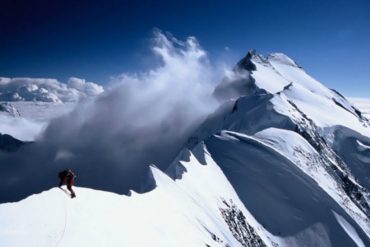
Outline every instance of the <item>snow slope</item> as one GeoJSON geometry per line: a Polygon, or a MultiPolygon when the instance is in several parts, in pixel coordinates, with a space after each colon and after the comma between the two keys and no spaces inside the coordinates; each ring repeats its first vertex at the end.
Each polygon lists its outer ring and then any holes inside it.
{"type": "Polygon", "coordinates": [[[356,98],[349,98],[350,101],[357,107],[362,111],[367,118],[370,118],[370,99],[356,98]]]}
{"type": "Polygon", "coordinates": [[[133,192],[128,196],[84,188],[77,188],[77,199],[71,200],[56,188],[14,203],[0,204],[0,245],[11,246],[72,246],[76,245],[101,246],[286,246],[370,246],[370,123],[365,114],[339,93],[326,87],[310,76],[295,62],[284,54],[277,53],[264,57],[251,50],[215,90],[214,94],[222,103],[218,110],[208,117],[191,136],[178,156],[164,172],[152,166],[147,181],[143,181],[143,194],[133,192]]]}
{"type": "MultiPolygon", "coordinates": [[[[365,135],[370,136],[369,121],[345,98],[335,91],[327,88],[322,84],[310,76],[290,58],[283,54],[278,53],[272,54],[265,58],[251,50],[246,57],[239,62],[235,70],[236,75],[226,79],[215,89],[216,97],[219,92],[220,88],[225,91],[229,88],[234,88],[236,83],[240,88],[242,84],[245,88],[254,88],[253,90],[247,91],[241,91],[237,98],[241,96],[260,97],[273,97],[268,103],[272,103],[274,108],[277,113],[284,115],[291,119],[295,117],[291,114],[299,109],[307,118],[311,120],[320,128],[325,128],[340,125],[354,130],[365,135]]],[[[230,97],[225,99],[230,101],[230,97]]]]}
{"type": "Polygon", "coordinates": [[[17,203],[0,204],[0,246],[155,246],[218,246],[242,246],[240,242],[235,238],[223,216],[222,212],[228,212],[228,205],[234,205],[245,218],[255,235],[252,240],[264,242],[270,247],[273,240],[280,241],[269,234],[250,214],[245,208],[219,168],[213,161],[206,151],[203,151],[206,165],[201,165],[194,156],[190,153],[188,161],[181,161],[181,167],[187,170],[182,179],[175,181],[155,167],[151,167],[150,180],[155,187],[152,191],[142,194],[132,192],[131,196],[124,196],[112,193],[83,188],[76,188],[77,198],[71,200],[60,190],[56,188],[28,198],[17,203]]]}
{"type": "Polygon", "coordinates": [[[350,217],[311,180],[301,175],[299,170],[291,163],[287,168],[285,158],[253,138],[230,132],[225,132],[220,136],[212,137],[205,145],[212,150],[210,155],[201,144],[193,150],[197,157],[185,150],[181,160],[172,164],[167,175],[155,167],[151,167],[147,186],[153,186],[153,190],[143,194],[132,192],[130,196],[126,196],[84,188],[76,188],[77,198],[72,200],[66,196],[64,192],[56,188],[27,198],[17,203],[0,204],[0,246],[161,246],[357,246],[366,246],[370,243],[363,232],[350,217]],[[295,186],[294,190],[290,189],[291,184],[295,186]]]}
{"type": "Polygon", "coordinates": [[[246,207],[256,219],[272,234],[281,236],[286,242],[282,246],[357,246],[352,238],[341,226],[334,213],[341,215],[349,225],[356,229],[356,234],[361,236],[362,241],[369,245],[368,227],[366,232],[357,225],[356,221],[341,208],[314,180],[307,176],[292,162],[285,157],[253,137],[233,132],[222,132],[221,135],[214,136],[207,141],[206,145],[214,159],[221,167],[246,207]]]}
{"type": "Polygon", "coordinates": [[[370,232],[369,217],[370,219],[369,166],[364,162],[369,159],[370,155],[364,147],[369,146],[370,128],[369,122],[360,111],[338,92],[329,89],[311,77],[298,65],[284,54],[272,54],[266,58],[251,51],[236,67],[234,71],[238,76],[226,78],[215,91],[216,96],[225,102],[218,110],[207,119],[193,135],[188,142],[189,147],[204,139],[211,154],[223,170],[246,207],[258,221],[270,226],[265,228],[275,234],[279,232],[288,236],[292,234],[296,244],[304,245],[313,240],[320,246],[349,246],[351,241],[360,245],[357,241],[357,233],[350,236],[349,240],[337,239],[329,233],[321,238],[317,236],[325,230],[317,230],[316,237],[310,236],[310,229],[303,238],[298,229],[304,232],[311,219],[318,222],[325,221],[324,225],[334,227],[330,232],[337,233],[341,229],[348,233],[352,232],[346,223],[340,222],[343,216],[337,217],[338,210],[347,215],[347,222],[352,221],[351,225],[358,227],[356,231],[363,234],[361,238],[365,242],[369,241],[370,232]],[[302,173],[293,177],[304,179],[312,179],[324,196],[330,201],[327,213],[320,213],[326,203],[320,202],[320,208],[316,208],[308,199],[299,197],[302,195],[314,198],[310,189],[299,186],[299,181],[289,180],[289,175],[283,171],[271,172],[271,166],[287,167],[290,172],[298,168],[302,173]],[[224,99],[220,89],[227,91],[230,86],[233,90],[244,83],[244,88],[254,89],[241,91],[237,94],[228,94],[224,99]],[[293,218],[286,216],[298,209],[297,217],[302,225],[295,222],[293,218]],[[271,205],[282,212],[271,212],[268,207],[261,209],[261,205],[271,205]],[[299,214],[300,210],[313,213],[311,216],[299,214]],[[278,152],[282,157],[277,158],[270,153],[278,152]],[[286,179],[293,187],[286,186],[286,179]],[[278,201],[287,198],[283,203],[278,201]],[[237,173],[232,169],[237,168],[237,173]]]}
{"type": "Polygon", "coordinates": [[[331,176],[329,172],[325,167],[320,165],[323,163],[329,166],[326,161],[322,159],[319,153],[300,135],[294,132],[281,129],[269,128],[255,134],[255,137],[290,160],[300,169],[310,177],[315,180],[322,189],[333,199],[362,227],[365,232],[370,233],[370,227],[367,216],[364,214],[348,196],[335,179],[331,176]]]}

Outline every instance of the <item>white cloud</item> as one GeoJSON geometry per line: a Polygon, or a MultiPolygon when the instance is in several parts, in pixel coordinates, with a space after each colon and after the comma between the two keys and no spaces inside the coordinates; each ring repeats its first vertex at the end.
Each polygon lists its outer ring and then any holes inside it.
{"type": "Polygon", "coordinates": [[[101,86],[95,83],[91,82],[86,82],[86,80],[75,77],[71,77],[68,81],[68,86],[86,94],[88,96],[96,96],[104,92],[104,88],[101,86]]]}
{"type": "Polygon", "coordinates": [[[36,139],[41,132],[45,129],[47,124],[45,123],[38,122],[19,117],[10,117],[0,112],[0,133],[7,134],[8,134],[20,140],[25,141],[32,141],[36,139]]]}
{"type": "Polygon", "coordinates": [[[55,79],[43,78],[30,78],[26,77],[20,78],[12,78],[0,77],[0,101],[33,101],[56,102],[74,102],[80,99],[99,95],[104,91],[103,87],[93,82],[87,82],[83,79],[72,77],[68,80],[68,83],[63,83],[55,79]]]}
{"type": "MultiPolygon", "coordinates": [[[[52,121],[36,144],[24,149],[17,155],[16,160],[7,160],[11,156],[0,157],[0,163],[12,163],[12,169],[19,167],[42,167],[43,171],[42,177],[45,184],[53,185],[54,181],[54,174],[57,169],[69,167],[82,174],[80,186],[96,188],[122,193],[126,193],[130,189],[140,189],[140,183],[146,175],[149,164],[155,164],[164,170],[177,154],[191,134],[218,105],[212,94],[214,87],[214,82],[219,82],[219,69],[211,65],[208,60],[206,51],[201,48],[193,36],[182,42],[156,31],[152,48],[162,61],[160,65],[145,72],[133,74],[124,73],[114,78],[113,86],[94,100],[82,102],[70,113],[52,121]],[[110,179],[102,179],[102,174],[110,179]],[[50,178],[44,174],[51,174],[50,178]]],[[[9,188],[4,185],[8,181],[0,182],[0,194],[7,192],[9,196],[16,196],[26,188],[31,192],[39,189],[38,179],[25,173],[15,173],[19,178],[20,183],[9,188]]],[[[62,86],[90,95],[95,92],[96,88],[87,82],[72,78],[62,86]]]]}

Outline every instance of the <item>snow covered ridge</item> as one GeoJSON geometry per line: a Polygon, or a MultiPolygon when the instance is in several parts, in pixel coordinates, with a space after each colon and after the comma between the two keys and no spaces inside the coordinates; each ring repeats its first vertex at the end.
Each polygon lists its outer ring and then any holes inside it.
{"type": "Polygon", "coordinates": [[[369,118],[370,118],[370,99],[358,98],[349,98],[350,101],[355,105],[369,118]]]}
{"type": "MultiPolygon", "coordinates": [[[[252,51],[236,65],[234,70],[235,74],[225,79],[215,90],[215,95],[225,102],[218,110],[208,118],[189,140],[188,146],[192,147],[194,143],[204,140],[216,162],[232,170],[232,167],[242,165],[251,166],[256,163],[265,165],[274,161],[264,159],[268,152],[259,150],[253,151],[256,145],[261,142],[280,153],[313,180],[360,226],[367,236],[367,242],[370,235],[370,168],[368,164],[370,157],[369,149],[370,137],[370,123],[365,114],[335,90],[331,90],[310,76],[295,62],[284,54],[271,55],[266,58],[252,51]],[[211,144],[215,140],[221,140],[225,145],[211,144]],[[242,159],[236,149],[245,150],[240,152],[245,154],[242,159]],[[228,148],[224,146],[229,143],[235,143],[228,148]],[[241,143],[239,148],[236,143],[241,143]],[[257,161],[262,158],[263,162],[257,161]],[[252,141],[253,145],[248,143],[252,141]]],[[[234,187],[240,197],[254,194],[234,187]]],[[[246,174],[234,183],[238,186],[247,186],[242,181],[247,179],[246,174]]],[[[348,246],[343,243],[334,244],[329,242],[317,246],[348,246]]],[[[226,174],[232,184],[236,174],[230,171],[230,175],[226,174]]],[[[266,176],[259,172],[254,182],[262,179],[266,176]]],[[[357,242],[357,236],[351,236],[358,246],[367,246],[357,242]]],[[[346,224],[339,224],[349,232],[346,224]]],[[[318,237],[312,237],[310,241],[315,241],[318,237]]],[[[264,204],[256,202],[256,207],[264,204]]],[[[254,169],[250,166],[250,172],[254,169]]],[[[341,218],[334,216],[337,220],[341,218]]],[[[277,188],[281,185],[272,187],[277,188]]]]}
{"type": "MultiPolygon", "coordinates": [[[[289,95],[286,98],[303,108],[303,113],[312,115],[320,127],[325,127],[337,125],[343,125],[351,128],[358,126],[357,130],[362,133],[362,127],[358,125],[370,125],[365,116],[365,112],[362,112],[337,91],[329,89],[321,83],[306,73],[299,65],[286,55],[279,53],[270,54],[266,58],[252,50],[237,64],[232,75],[224,79],[215,89],[214,95],[221,100],[237,99],[241,96],[248,96],[268,94],[269,95],[275,95],[275,98],[280,97],[279,94],[289,95]],[[318,110],[323,107],[326,109],[318,110]],[[343,116],[344,118],[337,116],[343,116]]],[[[277,104],[276,109],[282,104],[277,104]]]]}
{"type": "MultiPolygon", "coordinates": [[[[11,163],[0,166],[8,168],[0,183],[0,197],[22,192],[20,198],[45,190],[40,194],[34,195],[15,203],[0,203],[0,245],[9,246],[182,246],[220,246],[224,247],[245,246],[291,247],[312,246],[334,247],[370,246],[370,122],[359,109],[337,92],[329,89],[306,73],[298,64],[284,54],[274,54],[264,57],[254,52],[249,52],[213,92],[222,105],[204,121],[191,136],[173,162],[159,169],[154,166],[149,167],[149,175],[143,186],[145,193],[139,194],[131,190],[128,196],[77,187],[77,199],[71,200],[56,188],[50,189],[55,184],[52,175],[56,173],[57,165],[42,164],[43,172],[36,182],[48,180],[48,185],[38,183],[36,188],[31,182],[36,179],[27,173],[23,177],[16,174],[24,171],[14,169],[11,163]]],[[[71,164],[83,174],[78,182],[82,187],[89,178],[79,164],[71,164]]],[[[123,181],[129,174],[123,173],[108,164],[102,164],[118,173],[123,181]]],[[[74,163],[67,159],[65,164],[74,163]]]]}
{"type": "Polygon", "coordinates": [[[72,77],[65,84],[55,79],[39,78],[14,78],[0,77],[0,101],[30,101],[53,102],[75,102],[82,98],[91,97],[96,96],[104,92],[104,88],[96,83],[88,82],[83,79],[72,77]]]}
{"type": "Polygon", "coordinates": [[[0,204],[0,245],[9,247],[18,246],[163,246],[205,247],[210,246],[228,247],[257,246],[276,246],[281,241],[279,237],[275,237],[268,233],[253,217],[243,205],[221,170],[206,151],[202,150],[204,154],[205,164],[201,164],[193,154],[188,152],[189,156],[187,161],[182,160],[178,165],[187,170],[181,179],[174,180],[154,166],[150,167],[150,177],[155,187],[152,191],[142,194],[138,194],[132,191],[129,197],[112,193],[83,188],[76,188],[77,197],[73,201],[57,188],[30,197],[17,203],[0,204]]]}
{"type": "MultiPolygon", "coordinates": [[[[191,152],[183,150],[182,159],[173,162],[168,171],[164,172],[153,166],[150,169],[148,179],[153,189],[147,193],[139,194],[133,191],[127,196],[84,188],[76,188],[77,198],[72,200],[57,188],[29,197],[17,203],[0,204],[0,245],[5,246],[177,246],[255,247],[344,246],[367,246],[370,242],[354,220],[311,179],[307,177],[281,154],[269,148],[255,138],[230,132],[225,132],[197,146],[191,152]],[[267,156],[259,155],[262,150],[267,156]],[[231,154],[236,160],[228,158],[231,154]],[[205,147],[211,148],[210,154],[205,147]]],[[[302,142],[304,147],[310,144],[302,142]]]]}
{"type": "Polygon", "coordinates": [[[19,150],[20,147],[25,144],[28,144],[16,139],[9,135],[0,133],[0,153],[1,151],[10,152],[14,152],[19,150]]]}

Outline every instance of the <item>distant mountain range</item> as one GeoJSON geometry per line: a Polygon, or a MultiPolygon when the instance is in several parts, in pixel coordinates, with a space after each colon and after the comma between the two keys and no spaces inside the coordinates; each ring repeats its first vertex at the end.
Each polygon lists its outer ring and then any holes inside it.
{"type": "Polygon", "coordinates": [[[104,87],[92,82],[88,82],[83,79],[73,77],[69,78],[68,83],[62,83],[55,79],[39,78],[12,78],[0,77],[0,101],[30,101],[51,102],[55,102],[59,103],[64,102],[75,102],[83,98],[96,96],[100,94],[104,91],[104,87]]]}

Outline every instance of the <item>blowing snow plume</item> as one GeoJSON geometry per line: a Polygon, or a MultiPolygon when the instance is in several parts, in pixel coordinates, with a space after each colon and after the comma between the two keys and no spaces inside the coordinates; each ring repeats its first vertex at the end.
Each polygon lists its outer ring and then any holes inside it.
{"type": "Polygon", "coordinates": [[[36,192],[55,186],[57,182],[57,171],[67,167],[74,169],[78,175],[78,185],[122,193],[127,193],[129,189],[138,190],[145,177],[149,165],[153,163],[163,170],[176,155],[190,134],[206,116],[216,108],[217,104],[211,95],[213,88],[212,81],[215,81],[215,70],[208,61],[206,52],[201,48],[195,38],[190,37],[184,42],[166,36],[160,32],[155,32],[153,50],[161,60],[161,65],[147,72],[135,74],[123,74],[115,78],[114,86],[92,101],[83,102],[71,113],[51,122],[41,139],[13,154],[0,153],[1,175],[0,190],[1,202],[17,200],[36,192]]]}

